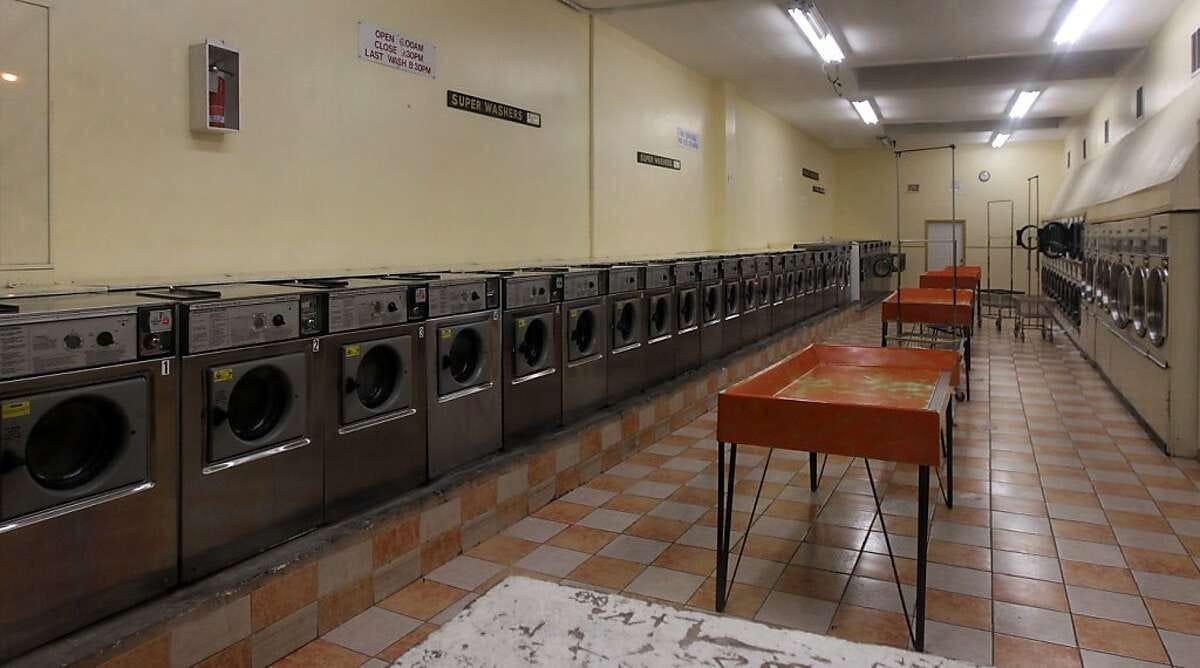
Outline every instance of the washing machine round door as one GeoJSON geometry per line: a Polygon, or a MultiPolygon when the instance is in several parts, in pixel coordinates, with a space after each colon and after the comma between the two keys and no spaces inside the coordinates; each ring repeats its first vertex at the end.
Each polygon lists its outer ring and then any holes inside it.
{"type": "Polygon", "coordinates": [[[1109,265],[1107,261],[1102,259],[1097,259],[1095,267],[1095,289],[1096,293],[1095,300],[1102,308],[1107,308],[1110,298],[1109,280],[1110,276],[1109,265]]]}
{"type": "Polygon", "coordinates": [[[671,333],[670,322],[670,300],[669,295],[657,295],[650,298],[650,312],[649,333],[650,339],[655,339],[669,335],[671,333]]]}
{"type": "Polygon", "coordinates": [[[568,359],[574,361],[597,354],[597,335],[599,324],[596,314],[595,307],[578,307],[570,310],[568,314],[569,324],[568,359]]]}
{"type": "Polygon", "coordinates": [[[774,301],[781,301],[784,297],[784,275],[780,274],[776,274],[774,277],[774,301]]]}
{"type": "Polygon", "coordinates": [[[1132,273],[1128,267],[1121,264],[1113,265],[1112,273],[1114,286],[1113,290],[1114,294],[1110,303],[1110,315],[1115,325],[1122,329],[1128,326],[1130,322],[1130,310],[1132,298],[1132,273]]]}
{"type": "Polygon", "coordinates": [[[748,308],[757,304],[757,289],[756,280],[752,279],[750,280],[746,280],[744,284],[745,297],[744,302],[748,308]]]}
{"type": "Polygon", "coordinates": [[[307,361],[303,352],[208,368],[209,459],[214,462],[244,454],[263,447],[302,436],[305,428],[305,409],[307,361]]]}
{"type": "Polygon", "coordinates": [[[694,328],[697,324],[697,292],[694,288],[680,291],[678,297],[679,301],[678,306],[678,325],[680,330],[689,329],[694,328]]]}
{"type": "Polygon", "coordinates": [[[272,366],[264,365],[253,368],[238,379],[230,395],[226,416],[230,429],[236,437],[245,442],[257,441],[267,435],[279,424],[289,405],[291,398],[290,382],[280,370],[272,366]]]}
{"type": "Polygon", "coordinates": [[[439,393],[444,395],[479,385],[490,379],[486,376],[489,346],[481,327],[487,327],[487,323],[469,323],[460,325],[440,327],[439,332],[439,393]]]}
{"type": "Polygon", "coordinates": [[[1163,346],[1166,342],[1168,331],[1168,271],[1166,267],[1157,267],[1150,271],[1147,278],[1146,297],[1146,321],[1147,335],[1151,343],[1157,347],[1163,346]]]}
{"type": "Polygon", "coordinates": [[[719,285],[709,285],[704,287],[703,319],[703,323],[710,323],[718,321],[721,315],[720,303],[721,295],[719,285]]]}
{"type": "Polygon", "coordinates": [[[639,319],[637,305],[633,299],[617,302],[614,306],[614,316],[613,327],[614,333],[613,350],[619,350],[638,342],[637,328],[639,319]]]}
{"type": "Polygon", "coordinates": [[[726,284],[725,288],[726,292],[726,315],[731,316],[737,314],[740,309],[740,291],[736,282],[731,282],[726,284]]]}
{"type": "Polygon", "coordinates": [[[116,457],[129,432],[129,428],[120,410],[111,401],[99,396],[78,396],[67,400],[53,407],[34,424],[25,447],[25,464],[29,474],[40,486],[54,490],[65,490],[79,487],[95,479],[116,457]]]}
{"type": "Polygon", "coordinates": [[[550,350],[552,335],[552,314],[547,313],[515,319],[513,324],[515,345],[513,372],[515,376],[519,377],[542,370],[550,366],[551,359],[550,350]]]}
{"type": "Polygon", "coordinates": [[[342,367],[341,389],[342,393],[342,425],[369,417],[411,407],[411,369],[412,339],[408,336],[361,343],[341,345],[342,367]]]}
{"type": "Polygon", "coordinates": [[[1140,337],[1145,337],[1147,333],[1146,314],[1146,284],[1149,271],[1144,267],[1139,267],[1133,270],[1131,289],[1130,318],[1134,333],[1140,337]]]}

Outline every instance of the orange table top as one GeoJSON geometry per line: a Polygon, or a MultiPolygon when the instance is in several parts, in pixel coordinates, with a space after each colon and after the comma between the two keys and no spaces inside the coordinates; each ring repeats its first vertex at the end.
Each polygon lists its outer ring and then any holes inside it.
{"type": "Polygon", "coordinates": [[[965,275],[976,278],[982,278],[982,268],[978,266],[964,265],[960,265],[955,268],[950,266],[937,270],[932,270],[925,273],[938,274],[951,274],[956,271],[961,276],[965,275]]]}
{"type": "Polygon", "coordinates": [[[975,301],[975,294],[973,290],[962,289],[954,290],[948,289],[919,287],[921,288],[902,288],[888,296],[882,303],[881,318],[886,321],[958,326],[970,326],[973,321],[973,312],[975,301]]]}
{"type": "Polygon", "coordinates": [[[919,285],[923,288],[938,288],[949,289],[954,288],[975,290],[980,286],[981,280],[979,276],[961,272],[956,276],[946,269],[945,271],[925,272],[919,276],[919,285]]]}
{"type": "Polygon", "coordinates": [[[954,351],[812,345],[724,391],[719,395],[717,438],[726,442],[919,464],[936,465],[940,460],[940,419],[959,376],[959,355],[954,351]]]}

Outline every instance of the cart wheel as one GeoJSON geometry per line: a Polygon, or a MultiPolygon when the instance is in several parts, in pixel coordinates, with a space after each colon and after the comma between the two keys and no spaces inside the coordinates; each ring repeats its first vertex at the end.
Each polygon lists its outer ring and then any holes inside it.
{"type": "Polygon", "coordinates": [[[1042,340],[1045,341],[1047,340],[1047,336],[1046,332],[1043,328],[1040,333],[1041,335],[1042,340]]]}
{"type": "Polygon", "coordinates": [[[957,402],[962,402],[966,401],[966,397],[965,392],[960,390],[955,392],[955,398],[957,402]]]}
{"type": "Polygon", "coordinates": [[[996,329],[998,332],[1003,330],[1002,329],[1002,318],[998,317],[995,322],[996,329]]]}
{"type": "Polygon", "coordinates": [[[1020,336],[1020,340],[1023,342],[1027,341],[1026,340],[1026,335],[1024,331],[1022,330],[1020,336]]]}

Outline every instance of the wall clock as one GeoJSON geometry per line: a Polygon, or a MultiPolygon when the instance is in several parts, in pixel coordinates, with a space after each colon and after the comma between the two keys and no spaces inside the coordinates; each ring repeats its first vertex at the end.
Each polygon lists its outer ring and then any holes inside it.
{"type": "Polygon", "coordinates": [[[980,182],[987,182],[990,180],[991,176],[990,172],[987,170],[983,170],[978,173],[978,178],[980,182]]]}

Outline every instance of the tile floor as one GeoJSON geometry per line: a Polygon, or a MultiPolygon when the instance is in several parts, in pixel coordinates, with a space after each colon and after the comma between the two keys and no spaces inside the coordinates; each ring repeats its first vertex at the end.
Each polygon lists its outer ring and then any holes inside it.
{"type": "MultiPolygon", "coordinates": [[[[975,341],[973,401],[956,406],[956,508],[935,507],[930,551],[927,646],[935,654],[1004,666],[1200,666],[1200,462],[1172,460],[1162,455],[1110,390],[1064,337],[1020,343],[988,326],[975,341]]],[[[400,656],[505,576],[516,573],[706,609],[714,605],[716,413],[710,413],[654,444],[287,657],[280,666],[380,666],[400,656]]],[[[753,524],[749,514],[767,450],[739,448],[734,540],[750,534],[727,613],[772,624],[873,643],[907,646],[905,624],[862,461],[829,458],[818,494],[808,492],[807,454],[775,451],[753,524]]],[[[915,581],[916,468],[872,463],[875,474],[907,598],[915,581]]],[[[834,343],[878,345],[877,309],[831,338],[834,343]]]]}

